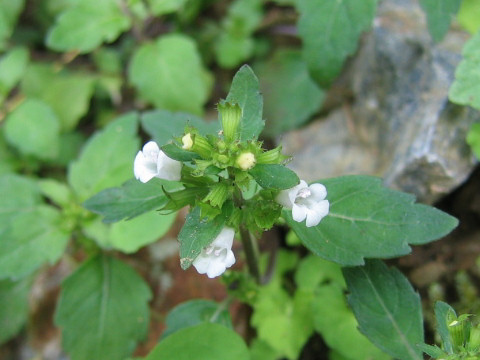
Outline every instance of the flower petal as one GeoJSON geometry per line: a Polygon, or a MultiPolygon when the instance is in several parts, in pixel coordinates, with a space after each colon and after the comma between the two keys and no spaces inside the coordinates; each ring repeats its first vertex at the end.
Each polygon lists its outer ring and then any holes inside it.
{"type": "Polygon", "coordinates": [[[135,178],[139,180],[144,183],[148,182],[151,179],[156,175],[156,167],[154,162],[152,167],[152,162],[149,162],[141,151],[139,151],[136,156],[134,162],[134,172],[135,178]]]}
{"type": "Polygon", "coordinates": [[[315,183],[309,186],[309,187],[312,193],[312,196],[315,201],[317,201],[317,202],[325,199],[327,195],[327,191],[325,186],[323,184],[315,183]]]}
{"type": "Polygon", "coordinates": [[[314,206],[307,210],[306,221],[306,226],[308,227],[312,227],[318,225],[323,218],[328,214],[329,210],[329,202],[326,200],[324,200],[320,202],[315,204],[314,206]]]}
{"type": "Polygon", "coordinates": [[[289,190],[282,190],[277,196],[275,199],[279,204],[288,209],[291,209],[293,205],[293,204],[290,199],[289,192],[289,190]]]}
{"type": "Polygon", "coordinates": [[[298,222],[302,222],[306,217],[307,213],[307,211],[306,207],[302,205],[298,205],[294,204],[292,210],[292,216],[294,220],[298,222]]]}
{"type": "Polygon", "coordinates": [[[219,259],[214,259],[210,264],[207,271],[207,275],[209,278],[213,278],[218,276],[224,273],[226,269],[226,267],[223,261],[219,259]]]}
{"type": "Polygon", "coordinates": [[[224,248],[228,250],[231,250],[233,244],[233,240],[235,232],[233,228],[228,227],[224,227],[214,240],[212,243],[213,246],[221,248],[224,248]]]}
{"type": "Polygon", "coordinates": [[[160,150],[158,144],[154,141],[149,141],[143,146],[142,151],[143,152],[145,157],[149,160],[155,162],[157,161],[158,155],[160,150]]]}
{"type": "Polygon", "coordinates": [[[226,267],[227,268],[231,267],[236,261],[233,251],[229,250],[228,251],[226,257],[224,261],[224,263],[226,267]]]}
{"type": "Polygon", "coordinates": [[[163,179],[167,180],[176,181],[180,180],[181,176],[181,169],[182,165],[181,162],[172,159],[167,156],[164,152],[160,150],[158,154],[158,158],[156,162],[157,168],[157,177],[163,179]]]}
{"type": "Polygon", "coordinates": [[[208,270],[211,262],[212,258],[204,253],[204,249],[200,255],[196,257],[192,264],[196,269],[198,273],[203,274],[207,273],[208,270]]]}

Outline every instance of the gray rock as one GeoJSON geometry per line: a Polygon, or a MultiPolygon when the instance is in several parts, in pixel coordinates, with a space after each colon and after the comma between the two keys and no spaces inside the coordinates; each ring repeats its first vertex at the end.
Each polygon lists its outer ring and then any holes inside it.
{"type": "Polygon", "coordinates": [[[363,40],[358,52],[345,71],[339,84],[349,89],[341,91],[334,89],[335,93],[353,93],[353,102],[331,112],[324,118],[314,122],[305,128],[284,135],[281,140],[285,153],[295,156],[290,166],[302,178],[308,181],[349,174],[369,174],[381,176],[387,186],[415,194],[423,202],[431,203],[463,182],[476,164],[465,141],[467,131],[473,121],[479,118],[478,112],[469,108],[456,106],[448,101],[448,90],[454,79],[454,71],[461,58],[461,50],[468,36],[460,31],[452,30],[440,44],[433,44],[425,25],[425,17],[415,0],[384,0],[380,5],[373,29],[363,40]]]}

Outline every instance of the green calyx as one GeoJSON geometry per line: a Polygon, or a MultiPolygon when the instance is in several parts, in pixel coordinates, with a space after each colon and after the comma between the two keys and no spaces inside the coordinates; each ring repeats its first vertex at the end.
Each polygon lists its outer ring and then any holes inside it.
{"type": "Polygon", "coordinates": [[[221,208],[226,200],[231,197],[232,191],[232,186],[225,182],[220,182],[212,186],[210,191],[207,195],[202,201],[207,202],[214,207],[221,208]]]}
{"type": "Polygon", "coordinates": [[[230,143],[238,139],[238,133],[239,127],[242,117],[242,110],[238,104],[233,104],[225,101],[221,101],[218,105],[218,109],[222,124],[224,138],[227,143],[230,143]]]}

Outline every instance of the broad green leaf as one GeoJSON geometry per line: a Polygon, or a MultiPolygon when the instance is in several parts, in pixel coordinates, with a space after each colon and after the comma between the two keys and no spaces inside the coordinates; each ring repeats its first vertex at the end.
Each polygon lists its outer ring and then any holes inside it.
{"type": "Polygon", "coordinates": [[[103,248],[107,250],[114,249],[119,250],[125,253],[133,253],[142,247],[158,240],[169,230],[175,218],[176,213],[172,213],[164,215],[154,212],[150,212],[137,217],[131,220],[118,222],[114,224],[106,224],[101,222],[99,218],[90,223],[85,224],[83,228],[86,235],[93,239],[103,248]]]}
{"type": "Polygon", "coordinates": [[[14,218],[10,223],[8,227],[3,229],[0,233],[2,240],[0,243],[0,279],[10,278],[11,279],[19,279],[32,273],[44,264],[48,262],[52,264],[58,260],[63,254],[70,236],[70,234],[63,231],[59,228],[60,223],[62,219],[60,212],[49,206],[38,206],[35,210],[25,213],[14,218]]]}
{"type": "Polygon", "coordinates": [[[129,68],[129,80],[138,90],[140,97],[159,108],[174,111],[184,111],[199,115],[203,113],[203,107],[209,96],[212,84],[212,78],[203,65],[194,41],[184,35],[176,34],[170,34],[161,37],[154,42],[143,44],[133,55],[129,68]]]}
{"type": "Polygon", "coordinates": [[[461,0],[420,0],[420,4],[427,16],[427,21],[428,29],[434,41],[438,42],[442,40],[449,29],[451,21],[460,8],[461,0]]]}
{"type": "Polygon", "coordinates": [[[172,334],[182,329],[204,323],[217,323],[226,327],[232,329],[233,327],[228,309],[224,304],[219,304],[209,300],[199,299],[195,299],[180,304],[169,312],[165,320],[166,329],[162,335],[163,339],[172,334]]]}
{"type": "Polygon", "coordinates": [[[85,200],[89,197],[106,188],[116,186],[131,178],[133,174],[133,163],[135,155],[139,148],[139,141],[136,135],[137,129],[137,113],[130,113],[120,117],[111,123],[104,129],[98,132],[86,143],[78,160],[70,164],[68,175],[68,181],[81,201],[85,200]]]}
{"type": "Polygon", "coordinates": [[[300,14],[300,18],[298,22],[298,31],[303,44],[303,55],[312,76],[322,87],[327,87],[339,74],[347,57],[351,55],[356,51],[359,38],[362,33],[370,28],[375,15],[378,0],[297,0],[296,7],[300,14]]]}
{"type": "Polygon", "coordinates": [[[45,103],[39,100],[27,99],[7,116],[5,126],[5,136],[8,142],[25,155],[30,155],[37,158],[46,160],[55,158],[59,150],[59,142],[58,140],[60,128],[60,124],[59,120],[51,108],[45,103]]]}
{"type": "Polygon", "coordinates": [[[292,218],[291,211],[284,210],[284,215],[288,223],[296,233],[306,247],[310,249],[313,253],[326,259],[347,266],[364,264],[364,258],[388,258],[408,254],[411,250],[409,244],[417,245],[427,243],[446,235],[457,226],[458,222],[455,218],[435,208],[421,204],[415,204],[415,196],[383,187],[379,178],[367,176],[345,176],[322,181],[328,192],[327,199],[330,203],[330,212],[317,226],[308,228],[302,223],[295,222],[292,218]]]}
{"type": "Polygon", "coordinates": [[[10,146],[8,145],[4,136],[4,128],[0,128],[0,176],[3,175],[16,172],[14,171],[21,166],[21,161],[18,157],[12,150],[10,146]]]}
{"type": "Polygon", "coordinates": [[[29,97],[42,100],[50,106],[58,117],[60,121],[63,130],[71,130],[76,126],[81,117],[85,115],[88,110],[90,99],[93,93],[94,87],[94,78],[88,74],[72,73],[64,71],[60,72],[50,65],[37,63],[29,65],[21,84],[21,89],[23,93],[29,97]]]}
{"type": "Polygon", "coordinates": [[[176,12],[182,9],[188,0],[147,0],[147,4],[148,3],[153,14],[157,16],[163,15],[176,12]]]}
{"type": "Polygon", "coordinates": [[[151,292],[145,281],[130,267],[121,261],[106,255],[98,255],[84,263],[71,275],[64,281],[55,315],[55,322],[62,330],[62,339],[64,348],[72,360],[81,359],[123,359],[131,354],[139,341],[143,339],[147,333],[149,318],[148,302],[151,297],[151,292]]]}
{"type": "Polygon", "coordinates": [[[33,211],[41,202],[41,195],[37,184],[31,179],[14,174],[7,174],[0,177],[0,230],[9,225],[14,218],[25,213],[33,211]]]}
{"type": "Polygon", "coordinates": [[[480,159],[480,122],[478,122],[472,124],[470,129],[468,133],[467,132],[467,137],[466,141],[470,146],[477,159],[480,159]]]}
{"type": "Polygon", "coordinates": [[[16,24],[18,18],[23,9],[25,1],[23,0],[0,0],[0,53],[4,50],[16,24]]]}
{"type": "Polygon", "coordinates": [[[376,359],[374,360],[389,359],[391,358],[377,348],[363,335],[357,330],[358,324],[352,311],[347,305],[342,287],[337,283],[331,283],[318,287],[315,291],[315,299],[312,303],[312,312],[315,330],[321,334],[328,347],[336,351],[348,359],[363,360],[376,359]]]}
{"type": "Polygon", "coordinates": [[[226,218],[222,215],[217,216],[214,220],[210,221],[204,218],[201,218],[201,211],[200,207],[195,207],[190,211],[182,228],[178,236],[178,239],[180,243],[180,261],[182,269],[186,270],[200,253],[202,249],[211,243],[221,231],[225,223],[226,218]]]}
{"type": "Polygon", "coordinates": [[[17,334],[25,324],[27,322],[29,310],[28,296],[32,279],[26,278],[19,281],[14,282],[10,280],[0,280],[0,287],[0,309],[0,344],[5,342],[17,334]]]}
{"type": "Polygon", "coordinates": [[[167,203],[168,199],[163,190],[166,182],[155,178],[145,184],[133,179],[125,183],[120,187],[106,189],[90,198],[83,204],[85,208],[91,211],[104,216],[104,223],[116,222],[126,218],[128,220],[149,211],[159,209],[167,203]]]}
{"type": "Polygon", "coordinates": [[[298,288],[313,291],[320,285],[326,283],[334,283],[344,288],[346,287],[344,279],[341,271],[341,267],[337,264],[313,255],[308,255],[299,264],[295,273],[295,282],[298,288]]]}
{"type": "Polygon", "coordinates": [[[40,189],[43,195],[49,199],[58,206],[63,207],[67,206],[73,202],[74,198],[71,190],[66,184],[55,179],[40,179],[38,183],[40,189]]]}
{"type": "Polygon", "coordinates": [[[54,50],[61,51],[77,51],[81,53],[87,53],[95,49],[104,42],[113,42],[124,31],[128,30],[131,25],[130,17],[122,10],[122,1],[118,0],[78,0],[73,7],[67,8],[57,19],[56,23],[50,31],[46,39],[47,46],[54,50]]]}
{"type": "Polygon", "coordinates": [[[260,81],[260,86],[264,95],[264,103],[265,107],[264,112],[265,116],[268,120],[265,132],[272,136],[276,136],[284,132],[297,128],[305,123],[313,114],[319,110],[323,102],[325,94],[310,77],[306,64],[301,57],[301,53],[296,50],[288,50],[284,49],[276,52],[274,56],[270,60],[258,64],[254,67],[260,81]]]}
{"type": "Polygon", "coordinates": [[[175,144],[171,143],[162,146],[161,149],[169,158],[179,161],[184,162],[190,162],[196,159],[200,159],[202,157],[196,153],[192,151],[188,151],[183,149],[179,146],[175,144]]]}
{"type": "Polygon", "coordinates": [[[282,354],[275,350],[269,344],[263,341],[256,338],[252,340],[252,341],[249,347],[250,351],[250,360],[278,360],[282,354]]]}
{"type": "Polygon", "coordinates": [[[158,344],[145,360],[162,360],[166,359],[185,360],[218,360],[222,359],[235,360],[249,360],[249,354],[248,349],[243,340],[238,334],[222,325],[211,323],[205,323],[182,329],[169,336],[158,344]]]}
{"type": "Polygon", "coordinates": [[[459,24],[472,34],[477,33],[480,29],[480,2],[477,0],[462,0],[461,3],[460,9],[457,15],[457,20],[459,24]]]}
{"type": "Polygon", "coordinates": [[[164,110],[156,110],[154,111],[146,112],[141,115],[141,123],[144,130],[161,146],[171,141],[175,137],[183,136],[186,125],[196,128],[202,135],[215,134],[220,130],[220,125],[217,121],[208,122],[194,115],[178,112],[172,112],[164,110]]]}
{"type": "Polygon", "coordinates": [[[480,32],[479,32],[467,41],[462,51],[463,59],[459,64],[455,72],[455,80],[449,90],[449,99],[453,102],[462,105],[469,105],[477,109],[480,109],[480,72],[478,71],[480,64],[480,32]]]}
{"type": "Polygon", "coordinates": [[[406,278],[395,268],[389,268],[379,260],[369,260],[363,267],[344,268],[343,271],[349,292],[348,301],[354,312],[361,332],[367,336],[371,341],[381,349],[395,358],[402,359],[411,359],[418,360],[423,359],[422,352],[416,345],[423,343],[423,327],[422,310],[419,296],[414,290],[406,278]]]}
{"type": "Polygon", "coordinates": [[[441,301],[437,301],[434,306],[434,310],[436,319],[436,329],[442,340],[442,344],[444,349],[448,354],[452,354],[454,347],[453,343],[452,338],[448,329],[447,314],[452,313],[456,316],[456,312],[450,305],[446,303],[441,301]]]}
{"type": "Polygon", "coordinates": [[[252,70],[248,65],[243,65],[235,75],[232,81],[231,87],[226,100],[233,104],[238,104],[242,110],[242,118],[240,134],[241,140],[249,140],[256,139],[264,128],[265,122],[262,118],[263,104],[262,96],[259,91],[259,87],[258,80],[252,70]]]}
{"type": "Polygon", "coordinates": [[[59,138],[60,146],[59,154],[55,160],[55,164],[66,167],[78,157],[80,153],[83,146],[87,140],[86,135],[80,132],[72,131],[74,132],[61,133],[59,138]]]}
{"type": "Polygon", "coordinates": [[[26,67],[29,60],[29,53],[27,49],[18,47],[13,49],[0,58],[0,106],[10,91],[15,87],[20,80],[26,67]]]}
{"type": "Polygon", "coordinates": [[[300,181],[296,173],[289,169],[283,165],[275,164],[258,164],[248,171],[249,173],[262,188],[267,189],[274,189],[279,190],[288,189],[298,185],[300,181]]]}

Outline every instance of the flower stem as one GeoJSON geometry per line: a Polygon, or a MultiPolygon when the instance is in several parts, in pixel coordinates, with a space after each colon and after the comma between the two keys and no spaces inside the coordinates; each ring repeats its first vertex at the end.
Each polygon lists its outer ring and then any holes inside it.
{"type": "Polygon", "coordinates": [[[250,275],[254,278],[257,283],[260,283],[260,273],[258,261],[258,251],[256,246],[256,242],[251,233],[247,230],[243,224],[240,227],[240,235],[244,250],[245,251],[247,264],[250,275]]]}

